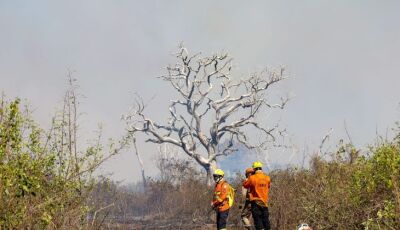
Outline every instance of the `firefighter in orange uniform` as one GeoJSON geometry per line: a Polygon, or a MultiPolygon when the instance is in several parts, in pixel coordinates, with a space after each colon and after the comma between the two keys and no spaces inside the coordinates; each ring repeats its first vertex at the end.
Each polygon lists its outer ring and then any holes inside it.
{"type": "Polygon", "coordinates": [[[226,230],[226,226],[227,220],[229,213],[229,208],[230,208],[228,200],[228,196],[229,186],[228,182],[225,181],[224,176],[224,172],[220,169],[216,169],[214,172],[213,177],[216,184],[215,186],[213,199],[211,204],[212,208],[216,210],[217,216],[217,229],[220,230],[226,230]]]}
{"type": "Polygon", "coordinates": [[[251,210],[254,222],[255,228],[258,230],[264,229],[265,230],[270,230],[269,214],[268,207],[268,198],[270,187],[270,177],[264,174],[262,170],[262,163],[258,161],[255,161],[252,166],[254,170],[254,174],[247,179],[243,182],[243,187],[249,189],[250,189],[250,196],[251,210]]]}

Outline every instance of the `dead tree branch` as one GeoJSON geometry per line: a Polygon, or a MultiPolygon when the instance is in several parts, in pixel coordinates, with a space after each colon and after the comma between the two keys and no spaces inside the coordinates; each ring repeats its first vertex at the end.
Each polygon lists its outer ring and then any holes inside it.
{"type": "Polygon", "coordinates": [[[259,73],[254,73],[247,77],[239,78],[232,77],[232,59],[226,54],[217,54],[207,57],[200,57],[199,53],[191,56],[185,47],[181,46],[179,50],[175,55],[178,61],[175,65],[169,65],[166,69],[167,73],[159,78],[167,82],[181,97],[173,100],[168,107],[170,116],[166,124],[154,121],[144,113],[146,106],[139,95],[135,101],[135,109],[124,118],[127,124],[129,134],[134,136],[137,132],[147,135],[147,142],[159,144],[168,143],[180,148],[190,157],[205,168],[209,176],[216,165],[217,158],[224,155],[228,155],[236,150],[236,145],[243,145],[250,149],[264,147],[276,141],[276,134],[279,130],[276,124],[271,127],[267,127],[257,119],[257,115],[261,114],[266,110],[283,109],[290,98],[281,97],[280,102],[274,102],[266,96],[272,86],[287,78],[284,67],[268,68],[259,73]],[[256,132],[263,137],[261,142],[255,143],[249,135],[256,132]],[[224,141],[229,144],[223,146],[224,141]]]}

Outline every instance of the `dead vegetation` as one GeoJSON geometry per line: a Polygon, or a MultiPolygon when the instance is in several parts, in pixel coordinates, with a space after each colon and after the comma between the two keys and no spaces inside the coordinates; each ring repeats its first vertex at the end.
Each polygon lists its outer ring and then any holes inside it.
{"type": "Polygon", "coordinates": [[[143,134],[148,142],[158,144],[169,144],[179,149],[206,171],[209,186],[212,182],[212,172],[216,169],[218,159],[237,151],[236,147],[238,143],[250,149],[261,148],[275,144],[278,136],[282,134],[282,130],[278,130],[278,123],[271,120],[262,122],[257,118],[260,114],[277,109],[283,109],[288,101],[288,97],[282,97],[278,100],[270,95],[271,90],[282,81],[288,77],[283,66],[276,68],[266,68],[260,72],[255,72],[242,77],[234,76],[232,58],[226,53],[204,56],[200,53],[192,55],[182,44],[175,55],[176,63],[167,67],[166,72],[160,79],[168,83],[172,89],[171,93],[179,95],[170,100],[167,122],[153,120],[147,113],[145,104],[142,98],[138,96],[133,109],[124,117],[127,125],[128,135],[135,141],[138,134],[143,134]],[[250,138],[255,132],[259,138],[250,138]]]}
{"type": "MultiPolygon", "coordinates": [[[[400,222],[398,185],[400,177],[398,173],[400,168],[400,145],[394,141],[377,144],[370,153],[354,158],[356,149],[349,145],[339,147],[338,151],[331,154],[331,160],[322,159],[319,155],[312,158],[310,168],[292,168],[277,170],[268,173],[271,177],[270,214],[272,229],[293,230],[299,223],[306,222],[316,229],[398,229],[400,222]]],[[[129,229],[171,229],[196,228],[200,229],[215,228],[214,221],[214,213],[209,208],[209,203],[212,197],[211,190],[207,185],[204,177],[191,161],[173,158],[159,158],[158,163],[161,176],[148,180],[148,186],[144,189],[141,184],[134,186],[135,190],[130,190],[113,184],[117,204],[108,215],[128,218],[109,225],[129,229]]],[[[242,203],[239,189],[243,177],[238,173],[235,177],[227,179],[238,189],[236,196],[236,203],[230,212],[229,223],[231,229],[241,229],[239,205],[242,203]]]]}

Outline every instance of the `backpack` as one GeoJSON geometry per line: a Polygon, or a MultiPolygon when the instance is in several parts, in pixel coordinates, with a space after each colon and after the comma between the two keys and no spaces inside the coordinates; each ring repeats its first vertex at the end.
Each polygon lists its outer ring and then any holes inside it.
{"type": "Polygon", "coordinates": [[[227,193],[228,203],[229,207],[232,207],[234,203],[235,195],[235,189],[228,183],[227,182],[228,188],[228,195],[227,193]]]}

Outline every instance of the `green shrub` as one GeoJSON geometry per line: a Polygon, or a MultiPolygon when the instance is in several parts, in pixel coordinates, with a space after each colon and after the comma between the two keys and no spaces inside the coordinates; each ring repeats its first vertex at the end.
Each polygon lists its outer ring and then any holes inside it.
{"type": "MultiPolygon", "coordinates": [[[[87,201],[95,182],[92,172],[111,155],[103,156],[101,146],[98,141],[86,151],[78,151],[76,144],[76,106],[72,112],[61,111],[60,115],[53,120],[51,132],[46,132],[37,125],[30,117],[29,110],[21,105],[19,98],[8,102],[2,97],[0,102],[0,229],[77,229],[87,225],[87,215],[91,209],[87,201]]],[[[69,93],[64,108],[72,107],[76,101],[69,93]]],[[[110,151],[114,154],[118,151],[112,147],[110,151]]]]}

